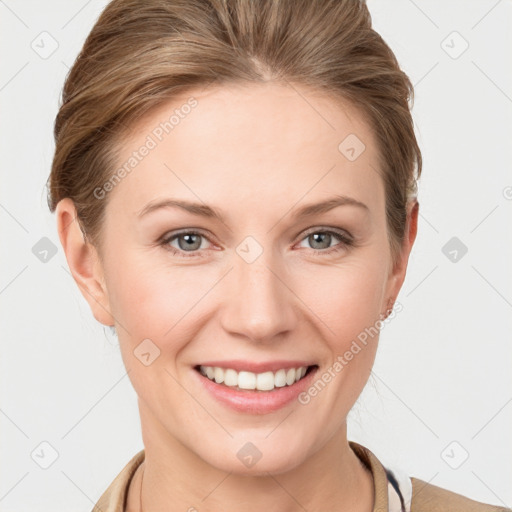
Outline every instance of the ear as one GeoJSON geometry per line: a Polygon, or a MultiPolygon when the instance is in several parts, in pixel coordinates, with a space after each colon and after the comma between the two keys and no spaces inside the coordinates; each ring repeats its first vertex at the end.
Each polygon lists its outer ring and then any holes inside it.
{"type": "Polygon", "coordinates": [[[417,232],[417,225],[419,210],[419,203],[415,198],[407,205],[407,215],[404,239],[397,260],[392,266],[389,277],[387,291],[387,304],[383,305],[388,309],[383,314],[387,317],[399,293],[405,279],[409,256],[416,238],[417,232]]]}
{"type": "Polygon", "coordinates": [[[105,285],[103,269],[99,256],[95,247],[89,242],[85,238],[79,224],[74,203],[70,198],[63,198],[56,206],[57,227],[59,238],[65,254],[70,271],[82,294],[87,301],[96,320],[106,326],[114,326],[114,320],[110,310],[107,289],[105,285]]]}

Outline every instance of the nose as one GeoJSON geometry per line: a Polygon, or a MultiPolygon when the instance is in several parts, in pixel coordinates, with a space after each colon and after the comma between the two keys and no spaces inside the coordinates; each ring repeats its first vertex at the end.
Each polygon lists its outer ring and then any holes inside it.
{"type": "Polygon", "coordinates": [[[249,263],[240,258],[236,257],[234,267],[229,276],[226,292],[227,296],[221,317],[223,329],[231,335],[245,338],[251,341],[261,343],[267,343],[275,341],[278,336],[282,337],[292,330],[297,320],[297,309],[294,297],[283,270],[279,271],[277,267],[265,250],[256,261],[249,263]]]}

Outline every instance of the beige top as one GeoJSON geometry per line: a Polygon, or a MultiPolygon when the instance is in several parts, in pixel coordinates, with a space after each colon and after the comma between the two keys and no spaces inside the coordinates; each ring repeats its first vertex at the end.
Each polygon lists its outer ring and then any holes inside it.
{"type": "MultiPolygon", "coordinates": [[[[372,512],[498,512],[512,512],[510,508],[489,505],[472,500],[464,496],[413,477],[398,478],[388,469],[384,467],[373,453],[367,448],[353,441],[349,441],[349,445],[364,465],[371,473],[373,478],[375,502],[372,512]]],[[[144,461],[146,451],[142,450],[135,454],[101,496],[92,512],[125,512],[127,494],[130,482],[139,465],[144,461]]]]}

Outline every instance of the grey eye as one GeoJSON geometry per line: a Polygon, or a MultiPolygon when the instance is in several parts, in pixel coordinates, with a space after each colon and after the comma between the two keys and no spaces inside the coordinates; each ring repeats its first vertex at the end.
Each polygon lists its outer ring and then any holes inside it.
{"type": "Polygon", "coordinates": [[[307,240],[310,245],[311,249],[326,249],[330,247],[332,242],[333,238],[338,238],[330,233],[322,231],[318,231],[307,236],[304,240],[307,240]]]}
{"type": "Polygon", "coordinates": [[[178,245],[181,250],[188,251],[198,250],[201,246],[201,239],[203,238],[201,235],[189,233],[184,234],[176,235],[175,239],[178,240],[178,245]],[[183,239],[183,244],[182,242],[183,239]]]}

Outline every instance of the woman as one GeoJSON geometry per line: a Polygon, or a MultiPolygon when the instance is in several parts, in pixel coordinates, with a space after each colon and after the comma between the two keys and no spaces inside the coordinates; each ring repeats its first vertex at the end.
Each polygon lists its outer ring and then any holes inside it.
{"type": "Polygon", "coordinates": [[[99,17],[67,78],[55,127],[56,150],[49,182],[49,206],[56,214],[60,239],[73,276],[98,321],[117,330],[123,360],[138,397],[144,449],[133,457],[98,502],[95,511],[314,510],[364,511],[499,510],[415,478],[400,478],[385,468],[368,448],[347,440],[346,417],[367,382],[376,354],[379,330],[390,315],[403,282],[417,227],[416,181],[421,172],[421,155],[414,133],[409,104],[413,89],[390,49],[373,29],[366,4],[353,0],[253,1],[239,0],[113,0],[99,17]]]}

